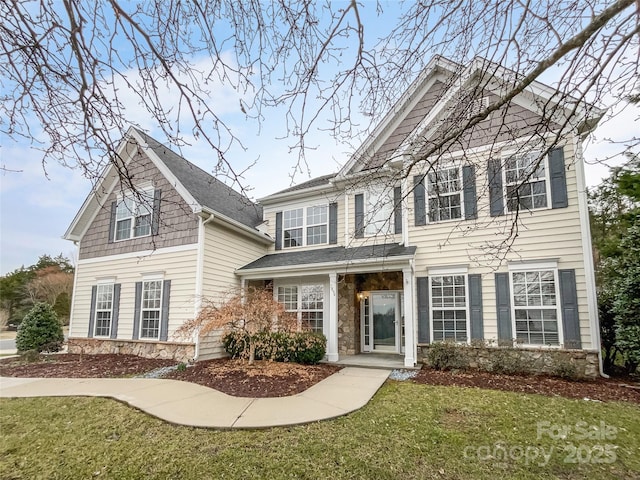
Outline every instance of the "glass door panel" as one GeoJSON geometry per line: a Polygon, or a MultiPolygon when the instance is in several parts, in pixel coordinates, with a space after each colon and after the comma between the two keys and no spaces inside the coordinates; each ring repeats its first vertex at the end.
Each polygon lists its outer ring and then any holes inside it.
{"type": "Polygon", "coordinates": [[[392,293],[372,293],[371,298],[371,304],[370,308],[373,319],[373,346],[374,350],[383,350],[396,351],[396,319],[397,297],[396,292],[392,293]]]}

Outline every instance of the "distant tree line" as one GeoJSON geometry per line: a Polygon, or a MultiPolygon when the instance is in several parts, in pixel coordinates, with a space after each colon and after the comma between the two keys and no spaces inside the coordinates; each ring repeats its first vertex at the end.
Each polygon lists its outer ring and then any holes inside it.
{"type": "Polygon", "coordinates": [[[68,324],[73,288],[74,268],[69,259],[61,254],[55,257],[46,254],[39,257],[36,263],[28,267],[23,266],[5,275],[0,278],[0,312],[1,326],[8,324],[18,325],[32,307],[38,303],[45,303],[51,306],[63,324],[68,324]]]}

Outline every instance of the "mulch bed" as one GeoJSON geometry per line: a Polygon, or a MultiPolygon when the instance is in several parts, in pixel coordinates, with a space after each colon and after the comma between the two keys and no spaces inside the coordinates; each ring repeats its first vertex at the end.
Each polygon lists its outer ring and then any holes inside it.
{"type": "Polygon", "coordinates": [[[259,398],[270,397],[279,397],[297,394],[305,390],[338,371],[341,367],[326,364],[308,365],[262,361],[256,361],[252,367],[246,361],[240,360],[220,359],[198,362],[182,371],[178,370],[171,372],[164,377],[196,383],[221,391],[229,395],[235,396],[259,398]]]}
{"type": "Polygon", "coordinates": [[[601,401],[622,401],[636,403],[640,403],[640,385],[630,379],[599,379],[591,381],[569,381],[555,377],[543,376],[528,376],[508,375],[477,371],[438,371],[424,367],[412,381],[421,384],[466,387],[473,387],[523,393],[532,393],[550,396],[557,396],[576,399],[585,399],[601,401]]]}
{"type": "Polygon", "coordinates": [[[40,354],[36,362],[27,362],[21,357],[13,357],[0,360],[0,376],[11,377],[33,377],[56,378],[66,377],[73,378],[94,378],[127,377],[144,373],[162,367],[176,365],[175,360],[150,359],[131,355],[110,354],[92,355],[68,354],[40,354]]]}
{"type": "MultiPolygon", "coordinates": [[[[301,392],[338,371],[341,367],[328,364],[306,366],[290,363],[258,362],[252,367],[242,360],[221,359],[199,362],[182,370],[175,370],[162,377],[197,383],[231,395],[257,398],[287,396],[301,392]]],[[[620,401],[640,403],[640,385],[633,379],[599,379],[591,381],[569,381],[553,377],[505,375],[478,371],[440,371],[423,368],[412,381],[422,384],[480,388],[602,401],[620,401]]],[[[128,377],[138,375],[163,367],[176,365],[175,360],[150,359],[129,355],[104,354],[100,355],[56,354],[40,354],[35,362],[27,362],[19,357],[0,359],[0,376],[19,377],[48,377],[52,378],[69,377],[83,378],[128,377]]]]}
{"type": "MultiPolygon", "coordinates": [[[[341,367],[323,364],[306,366],[295,364],[257,361],[253,367],[240,360],[220,359],[198,362],[182,371],[176,369],[163,377],[200,384],[234,396],[242,396],[258,398],[287,396],[301,392],[338,371],[341,367]]],[[[175,360],[150,359],[129,355],[104,354],[98,355],[59,354],[39,354],[37,361],[29,362],[20,357],[0,359],[0,376],[10,377],[75,378],[90,378],[129,377],[142,374],[163,367],[177,365],[175,360]]]]}

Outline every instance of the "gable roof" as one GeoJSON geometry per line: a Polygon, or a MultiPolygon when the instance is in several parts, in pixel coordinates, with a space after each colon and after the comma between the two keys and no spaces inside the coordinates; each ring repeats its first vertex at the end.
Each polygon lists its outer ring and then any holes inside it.
{"type": "Polygon", "coordinates": [[[322,190],[327,187],[331,187],[333,179],[337,176],[336,172],[328,175],[319,176],[294,186],[287,188],[266,196],[259,199],[261,203],[267,204],[273,201],[277,201],[283,198],[287,198],[301,194],[306,194],[311,190],[322,190]]]}
{"type": "MultiPolygon", "coordinates": [[[[387,148],[392,147],[394,155],[409,153],[411,145],[416,138],[428,130],[433,123],[472,81],[481,79],[482,88],[490,92],[494,88],[499,97],[505,85],[516,85],[521,76],[515,72],[486,59],[477,57],[465,66],[440,56],[435,56],[358,149],[340,171],[337,178],[344,178],[359,171],[379,168],[385,165],[389,159],[387,148]],[[426,96],[439,83],[439,88],[444,87],[436,96],[436,100],[427,102],[422,106],[426,96]],[[420,118],[408,118],[418,112],[420,118]],[[394,135],[400,138],[389,141],[394,135]]],[[[566,96],[559,98],[555,89],[537,81],[534,81],[509,102],[535,105],[536,98],[559,106],[556,113],[571,118],[570,127],[576,128],[581,134],[592,130],[605,112],[578,99],[566,96]]]]}
{"type": "Polygon", "coordinates": [[[147,145],[167,167],[176,178],[200,206],[212,211],[220,213],[240,223],[253,228],[262,222],[262,207],[254,203],[247,198],[202,169],[187,160],[156,140],[139,130],[134,130],[143,138],[147,145]]]}
{"type": "MultiPolygon", "coordinates": [[[[262,207],[255,203],[151,137],[132,126],[124,136],[116,150],[117,154],[125,163],[131,160],[131,154],[126,147],[133,142],[137,144],[183,198],[196,214],[203,211],[212,214],[220,220],[266,240],[266,236],[255,228],[262,222],[262,207]]],[[[117,184],[119,177],[115,165],[111,162],[101,175],[100,180],[92,190],[62,238],[79,241],[97,213],[107,200],[113,188],[117,184]]]]}

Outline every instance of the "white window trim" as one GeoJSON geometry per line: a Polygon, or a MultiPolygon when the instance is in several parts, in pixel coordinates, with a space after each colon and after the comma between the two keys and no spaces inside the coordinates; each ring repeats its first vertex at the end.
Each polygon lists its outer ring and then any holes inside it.
{"type": "Polygon", "coordinates": [[[94,337],[101,338],[109,338],[113,324],[114,297],[115,291],[115,282],[110,282],[102,281],[97,284],[96,287],[95,309],[94,314],[94,329],[93,333],[94,337]],[[100,287],[104,287],[109,285],[111,288],[111,296],[110,309],[98,309],[99,297],[99,291],[100,287]],[[109,310],[109,332],[104,335],[100,335],[97,333],[98,329],[98,312],[105,312],[109,310]]]}
{"type": "Polygon", "coordinates": [[[531,261],[519,261],[521,262],[514,261],[508,263],[508,270],[512,272],[538,270],[558,270],[558,258],[553,258],[551,259],[531,261]]]}
{"type": "Polygon", "coordinates": [[[373,238],[381,235],[384,236],[395,235],[394,199],[393,196],[395,186],[389,190],[385,185],[380,189],[375,189],[362,191],[363,197],[363,236],[366,238],[373,238]],[[390,194],[391,213],[386,217],[384,225],[386,228],[384,231],[382,230],[371,233],[367,232],[367,228],[373,219],[372,213],[368,211],[368,207],[370,204],[370,195],[375,192],[381,195],[386,193],[390,194]]]}
{"type": "Polygon", "coordinates": [[[435,276],[458,275],[468,275],[468,265],[451,265],[453,266],[442,267],[428,268],[427,272],[428,276],[435,276]]]}
{"type": "Polygon", "coordinates": [[[95,277],[95,280],[97,285],[106,284],[115,284],[117,279],[117,277],[113,276],[111,277],[95,277]]]}
{"type": "MultiPolygon", "coordinates": [[[[443,268],[438,274],[431,274],[431,269],[429,270],[428,283],[429,313],[429,323],[430,343],[435,343],[433,324],[433,313],[434,307],[432,295],[432,276],[453,276],[462,275],[465,279],[465,306],[467,341],[465,342],[456,342],[454,343],[469,345],[471,344],[470,313],[469,297],[468,276],[468,272],[456,272],[455,269],[449,269],[443,268]]],[[[458,307],[451,307],[460,310],[462,309],[458,307]]],[[[437,271],[439,269],[432,269],[437,271]]]]}
{"type": "Polygon", "coordinates": [[[282,250],[288,250],[307,247],[316,247],[329,244],[330,212],[330,208],[328,203],[324,204],[318,204],[302,206],[299,206],[282,210],[283,217],[282,232],[282,250]],[[286,212],[303,209],[303,222],[301,227],[295,227],[295,229],[300,228],[302,229],[302,245],[294,246],[285,246],[285,231],[290,229],[285,228],[284,223],[284,213],[286,212]],[[309,245],[307,241],[307,227],[321,226],[322,225],[327,225],[327,241],[323,243],[317,243],[309,245]],[[307,219],[308,221],[307,215],[308,209],[317,207],[325,207],[327,214],[327,223],[308,224],[307,219]]]}
{"type": "MultiPolygon", "coordinates": [[[[463,165],[448,164],[444,164],[427,172],[424,177],[425,203],[426,220],[427,224],[437,224],[453,222],[459,222],[466,219],[466,215],[464,201],[464,194],[463,173],[462,171],[463,165]],[[455,167],[458,171],[458,176],[460,189],[457,192],[460,198],[460,210],[461,214],[459,218],[453,218],[442,220],[431,220],[431,212],[429,206],[429,200],[432,198],[438,198],[438,196],[430,196],[429,191],[429,181],[428,177],[430,173],[434,173],[437,175],[439,171],[454,169],[455,167]]],[[[450,193],[448,194],[444,194],[444,196],[454,196],[450,193]]]]}
{"type": "Polygon", "coordinates": [[[153,211],[155,191],[153,185],[148,182],[137,187],[135,192],[130,190],[118,194],[116,198],[116,206],[125,199],[130,198],[133,200],[135,208],[137,209],[139,197],[146,194],[150,199],[150,226],[148,234],[144,235],[135,236],[135,224],[136,214],[126,218],[131,218],[130,236],[121,239],[117,239],[117,228],[118,222],[126,219],[117,220],[117,215],[113,227],[113,243],[148,237],[152,235],[153,225],[153,211]]]}
{"type": "MultiPolygon", "coordinates": [[[[322,332],[326,338],[329,338],[328,326],[328,302],[329,298],[327,294],[328,290],[326,283],[319,281],[309,281],[293,283],[288,282],[274,285],[274,299],[279,302],[279,288],[287,288],[296,287],[297,291],[296,306],[295,312],[299,329],[302,325],[302,304],[301,300],[302,296],[302,286],[321,286],[323,294],[323,306],[322,310],[323,316],[323,327],[322,332]]],[[[285,311],[293,313],[295,310],[287,310],[285,311]]],[[[321,310],[304,310],[316,312],[321,310]]]]}
{"type": "MultiPolygon", "coordinates": [[[[539,262],[527,265],[525,264],[514,265],[513,270],[509,264],[509,276],[510,307],[512,331],[516,347],[529,348],[554,349],[561,349],[564,343],[563,324],[560,294],[559,274],[556,262],[539,262]],[[520,272],[548,271],[551,270],[554,272],[554,277],[556,300],[556,311],[558,334],[558,345],[541,344],[519,343],[516,336],[516,318],[515,314],[516,308],[514,299],[513,272],[520,272]],[[549,265],[555,265],[553,268],[549,265]]],[[[545,309],[551,310],[551,308],[547,307],[545,309]]]]}
{"type": "MultiPolygon", "coordinates": [[[[515,212],[517,210],[509,210],[509,206],[508,187],[515,185],[523,185],[520,181],[508,184],[506,177],[506,161],[516,155],[526,154],[535,152],[540,153],[545,149],[542,147],[525,150],[523,149],[515,149],[503,150],[501,153],[501,173],[503,189],[504,208],[504,212],[509,213],[515,212]]],[[[530,209],[518,207],[518,212],[525,212],[542,211],[552,209],[551,200],[551,190],[548,154],[543,157],[545,176],[544,174],[546,201],[546,207],[539,207],[530,209]]],[[[536,177],[537,180],[531,177],[526,183],[531,183],[539,180],[543,177],[536,177]]]]}
{"type": "Polygon", "coordinates": [[[141,340],[159,340],[162,321],[162,306],[165,293],[164,290],[164,283],[162,278],[156,275],[151,275],[153,276],[143,278],[142,283],[140,302],[140,312],[139,325],[138,338],[141,340]],[[160,297],[159,301],[160,305],[158,309],[144,309],[144,295],[145,283],[149,283],[151,282],[160,282],[160,297]],[[155,337],[150,337],[142,336],[143,324],[143,315],[144,311],[154,311],[158,310],[159,314],[158,319],[158,335],[155,337]]]}

